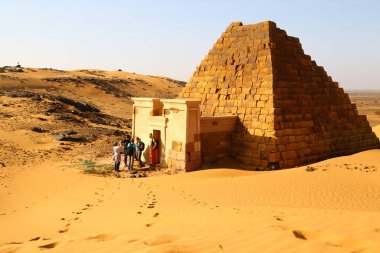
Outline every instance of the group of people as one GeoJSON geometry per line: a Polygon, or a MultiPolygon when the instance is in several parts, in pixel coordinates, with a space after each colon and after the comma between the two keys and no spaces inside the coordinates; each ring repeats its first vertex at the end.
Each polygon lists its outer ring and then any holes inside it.
{"type": "MultiPolygon", "coordinates": [[[[114,154],[113,158],[114,162],[114,168],[116,172],[120,172],[121,156],[123,152],[124,157],[124,161],[125,167],[127,167],[129,172],[133,172],[135,170],[133,169],[135,159],[138,163],[138,165],[141,169],[144,165],[141,159],[143,152],[145,149],[145,145],[139,137],[134,138],[129,135],[127,135],[125,139],[121,141],[115,142],[113,144],[113,150],[114,154]]],[[[150,147],[149,145],[150,153],[150,166],[155,166],[158,162],[158,141],[154,138],[152,132],[149,136],[151,140],[150,147]]]]}

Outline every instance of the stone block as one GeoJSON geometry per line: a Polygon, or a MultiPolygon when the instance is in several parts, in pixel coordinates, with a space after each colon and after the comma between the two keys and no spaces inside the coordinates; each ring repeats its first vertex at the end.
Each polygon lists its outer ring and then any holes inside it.
{"type": "Polygon", "coordinates": [[[261,164],[261,160],[259,159],[252,159],[251,161],[251,165],[256,166],[254,167],[259,167],[261,164]]]}
{"type": "Polygon", "coordinates": [[[269,153],[269,157],[268,161],[271,162],[279,162],[281,160],[281,156],[280,152],[276,152],[278,153],[269,153]]]}
{"type": "Polygon", "coordinates": [[[282,155],[283,160],[290,160],[298,158],[298,155],[296,151],[283,151],[285,152],[281,152],[281,157],[282,155]]]}
{"type": "Polygon", "coordinates": [[[183,151],[182,150],[182,142],[178,141],[172,141],[172,150],[179,152],[183,151]]]}
{"type": "Polygon", "coordinates": [[[268,168],[268,161],[266,160],[260,160],[260,167],[264,168],[268,168]]]}
{"type": "MultiPolygon", "coordinates": [[[[238,155],[237,160],[244,164],[251,165],[252,161],[252,158],[250,157],[245,157],[239,156],[238,155]]],[[[259,159],[258,161],[260,161],[259,159]]]]}

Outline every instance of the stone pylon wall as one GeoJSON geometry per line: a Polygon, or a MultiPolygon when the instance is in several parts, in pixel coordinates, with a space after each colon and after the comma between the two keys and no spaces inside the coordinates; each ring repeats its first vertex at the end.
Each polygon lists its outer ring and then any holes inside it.
{"type": "Polygon", "coordinates": [[[179,97],[184,98],[201,98],[201,116],[237,115],[238,119],[231,141],[231,155],[246,165],[267,167],[269,163],[277,164],[282,168],[309,163],[329,157],[351,153],[370,148],[378,147],[379,142],[369,126],[365,116],[358,116],[355,105],[351,104],[348,96],[309,56],[305,55],[298,39],[287,35],[284,31],[277,28],[275,23],[269,21],[253,25],[244,25],[240,22],[233,22],[217,41],[196,70],[179,97]]]}

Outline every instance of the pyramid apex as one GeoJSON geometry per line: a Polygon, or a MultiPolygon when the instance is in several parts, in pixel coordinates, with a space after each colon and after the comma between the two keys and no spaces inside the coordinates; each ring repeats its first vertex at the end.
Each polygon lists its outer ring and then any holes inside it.
{"type": "MultiPolygon", "coordinates": [[[[275,29],[277,26],[275,22],[274,21],[266,20],[268,21],[264,21],[257,23],[249,25],[245,25],[245,26],[250,27],[255,27],[259,26],[264,28],[265,29],[275,29]]],[[[231,31],[237,29],[237,27],[244,26],[242,22],[240,21],[234,21],[236,22],[231,22],[229,26],[227,27],[226,32],[231,31]]]]}
{"type": "Polygon", "coordinates": [[[267,24],[271,27],[276,28],[277,26],[275,22],[270,20],[266,20],[268,21],[265,21],[263,22],[267,24]]]}
{"type": "Polygon", "coordinates": [[[267,29],[275,29],[277,26],[275,22],[268,20],[266,21],[265,21],[255,24],[255,26],[261,26],[267,29]]]}
{"type": "Polygon", "coordinates": [[[226,31],[231,31],[234,27],[243,26],[243,23],[241,21],[237,21],[235,22],[231,22],[229,26],[227,27],[226,31]]]}
{"type": "Polygon", "coordinates": [[[236,22],[231,22],[229,26],[232,27],[241,26],[244,24],[240,21],[234,21],[236,22]]]}

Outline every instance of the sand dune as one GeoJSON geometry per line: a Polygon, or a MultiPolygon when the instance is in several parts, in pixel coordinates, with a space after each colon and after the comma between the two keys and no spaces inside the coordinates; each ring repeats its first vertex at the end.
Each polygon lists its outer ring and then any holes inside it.
{"type": "MultiPolygon", "coordinates": [[[[23,173],[1,178],[2,185],[0,211],[0,221],[2,228],[0,252],[35,252],[45,248],[52,252],[280,252],[376,252],[380,247],[380,166],[380,150],[371,150],[349,156],[331,159],[312,165],[316,170],[308,173],[304,167],[272,172],[253,172],[220,168],[185,174],[137,179],[92,176],[82,174],[75,163],[43,163],[36,167],[22,168],[23,173]]],[[[380,125],[374,130],[379,134],[380,125]]]]}

